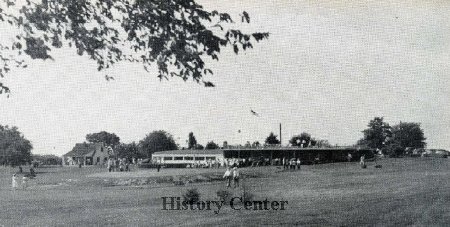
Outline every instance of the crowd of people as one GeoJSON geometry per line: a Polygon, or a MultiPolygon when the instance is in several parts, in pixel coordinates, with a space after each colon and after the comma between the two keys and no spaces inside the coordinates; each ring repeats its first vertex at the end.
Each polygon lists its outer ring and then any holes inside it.
{"type": "Polygon", "coordinates": [[[298,171],[301,167],[301,161],[298,157],[297,159],[293,158],[291,159],[283,158],[282,161],[283,169],[289,169],[293,170],[298,169],[298,171]]]}
{"type": "Polygon", "coordinates": [[[109,172],[126,172],[130,171],[130,164],[134,164],[135,164],[135,159],[133,159],[132,163],[127,159],[125,158],[109,158],[106,165],[109,172]]]}
{"type": "Polygon", "coordinates": [[[227,188],[231,187],[231,183],[233,180],[233,184],[234,188],[239,187],[240,174],[238,169],[239,168],[235,166],[231,171],[231,168],[228,166],[224,174],[223,178],[226,179],[227,184],[227,188]]]}

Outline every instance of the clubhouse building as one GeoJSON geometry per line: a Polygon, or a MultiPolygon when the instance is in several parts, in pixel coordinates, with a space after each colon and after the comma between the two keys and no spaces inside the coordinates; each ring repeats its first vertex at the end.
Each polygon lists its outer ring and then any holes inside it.
{"type": "Polygon", "coordinates": [[[106,162],[110,156],[109,152],[106,146],[102,143],[77,143],[70,152],[66,153],[63,157],[63,165],[68,166],[78,166],[79,164],[84,165],[100,165],[106,163],[106,162]]]}
{"type": "Polygon", "coordinates": [[[275,164],[280,163],[282,159],[300,159],[305,164],[320,163],[339,162],[348,161],[347,159],[350,153],[353,161],[359,160],[362,155],[369,159],[374,157],[374,152],[370,149],[361,149],[354,147],[319,148],[280,147],[247,148],[241,147],[243,148],[234,148],[207,150],[175,150],[156,152],[152,155],[152,161],[168,166],[183,167],[199,163],[205,164],[210,163],[219,163],[222,165],[229,162],[231,160],[261,160],[266,163],[275,164]]]}

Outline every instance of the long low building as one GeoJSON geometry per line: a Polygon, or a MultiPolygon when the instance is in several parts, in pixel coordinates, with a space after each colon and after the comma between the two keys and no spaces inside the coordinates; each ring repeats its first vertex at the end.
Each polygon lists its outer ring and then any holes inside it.
{"type": "Polygon", "coordinates": [[[190,165],[198,163],[224,163],[231,159],[262,160],[260,159],[267,160],[270,164],[275,162],[285,158],[290,159],[300,159],[302,163],[309,164],[316,162],[325,163],[347,161],[348,156],[350,153],[353,161],[359,160],[362,155],[369,159],[374,157],[374,152],[370,149],[361,149],[352,147],[338,148],[308,148],[286,147],[271,147],[269,148],[240,148],[226,149],[204,150],[175,150],[156,152],[152,155],[152,161],[168,165],[179,166],[190,165]]]}
{"type": "Polygon", "coordinates": [[[220,149],[216,149],[212,150],[175,150],[156,152],[152,154],[152,160],[157,163],[174,166],[183,167],[188,165],[192,165],[200,163],[201,164],[216,163],[220,163],[222,166],[225,161],[224,152],[220,149]]]}

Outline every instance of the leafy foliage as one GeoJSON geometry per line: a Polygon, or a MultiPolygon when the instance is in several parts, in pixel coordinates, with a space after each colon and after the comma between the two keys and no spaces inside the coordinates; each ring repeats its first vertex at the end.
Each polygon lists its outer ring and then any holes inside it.
{"type": "Polygon", "coordinates": [[[216,192],[218,199],[219,197],[219,200],[224,202],[228,204],[231,199],[233,195],[232,193],[226,190],[221,189],[223,190],[219,190],[216,192]]]}
{"type": "Polygon", "coordinates": [[[188,149],[196,148],[197,142],[197,141],[193,133],[194,132],[190,132],[188,136],[188,149]]]}
{"type": "Polygon", "coordinates": [[[383,149],[387,144],[389,140],[392,135],[391,128],[388,123],[384,122],[384,121],[383,117],[376,117],[368,123],[368,128],[363,131],[364,137],[357,143],[360,145],[366,146],[370,148],[374,148],[383,149]]]}
{"type": "Polygon", "coordinates": [[[278,140],[276,135],[272,132],[271,132],[269,136],[266,138],[265,143],[266,144],[271,145],[280,144],[280,140],[278,140]]]}
{"type": "Polygon", "coordinates": [[[299,135],[296,135],[291,138],[289,142],[293,146],[305,147],[305,148],[309,146],[311,141],[311,135],[308,133],[304,132],[299,135]]]}
{"type": "Polygon", "coordinates": [[[219,149],[219,146],[213,141],[211,141],[206,144],[205,149],[219,149]]]}
{"type": "Polygon", "coordinates": [[[137,144],[134,142],[127,144],[126,143],[122,143],[117,146],[116,145],[115,151],[118,157],[121,158],[126,158],[129,160],[133,158],[142,158],[146,157],[140,150],[138,144],[137,144]]]}
{"type": "Polygon", "coordinates": [[[142,151],[142,154],[144,154],[148,157],[150,157],[152,153],[159,151],[170,150],[174,150],[178,149],[178,148],[174,140],[172,135],[162,130],[158,130],[160,131],[154,131],[147,135],[144,139],[139,142],[139,145],[142,151]]]}
{"type": "Polygon", "coordinates": [[[101,143],[101,142],[105,143],[105,145],[109,146],[114,147],[119,144],[120,144],[120,139],[116,134],[107,132],[105,131],[101,131],[101,132],[89,134],[86,135],[86,139],[88,142],[95,143],[101,143]]]}
{"type": "Polygon", "coordinates": [[[31,155],[32,145],[30,141],[28,140],[19,132],[17,127],[13,127],[5,126],[0,125],[0,165],[9,165],[14,166],[23,164],[30,163],[32,158],[31,155]]]}
{"type": "Polygon", "coordinates": [[[329,141],[327,140],[317,140],[317,147],[322,148],[329,148],[333,146],[329,143],[329,141]]]}
{"type": "Polygon", "coordinates": [[[205,149],[205,147],[204,146],[200,144],[196,144],[194,148],[194,149],[201,150],[205,149]]]}
{"type": "Polygon", "coordinates": [[[183,196],[184,201],[188,201],[187,202],[192,204],[198,202],[200,199],[200,193],[196,190],[198,189],[194,188],[192,189],[188,189],[184,195],[183,196]]]}
{"type": "Polygon", "coordinates": [[[261,145],[259,141],[255,141],[252,143],[252,147],[255,148],[259,148],[261,145]]]}
{"type": "Polygon", "coordinates": [[[420,126],[420,123],[408,122],[401,122],[398,124],[393,126],[392,129],[392,137],[391,142],[396,144],[400,147],[404,149],[409,147],[412,148],[424,148],[426,144],[423,130],[420,126]]]}
{"type": "MultiPolygon", "coordinates": [[[[18,29],[18,33],[12,45],[0,46],[0,64],[4,66],[0,74],[1,78],[10,69],[11,63],[23,68],[22,55],[27,55],[33,59],[51,59],[50,50],[64,46],[73,47],[79,55],[86,55],[97,63],[99,71],[109,68],[115,64],[124,61],[140,63],[148,72],[152,66],[156,66],[159,79],[167,79],[171,77],[178,77],[185,80],[191,79],[208,87],[214,87],[213,83],[202,80],[205,75],[214,73],[205,65],[205,59],[217,60],[222,47],[230,47],[237,55],[239,51],[254,47],[253,42],[268,38],[269,34],[259,32],[247,34],[233,28],[234,22],[229,14],[216,11],[208,11],[193,0],[136,0],[132,1],[126,0],[49,0],[18,2],[9,0],[0,0],[0,21],[18,29]],[[13,55],[7,54],[9,50],[13,50],[13,55]]],[[[245,11],[241,14],[242,22],[250,23],[249,14],[245,11]]],[[[0,92],[9,92],[8,88],[0,83],[0,92]]]]}
{"type": "Polygon", "coordinates": [[[32,155],[33,162],[34,161],[36,161],[42,164],[43,165],[62,165],[62,158],[55,155],[32,155]]]}

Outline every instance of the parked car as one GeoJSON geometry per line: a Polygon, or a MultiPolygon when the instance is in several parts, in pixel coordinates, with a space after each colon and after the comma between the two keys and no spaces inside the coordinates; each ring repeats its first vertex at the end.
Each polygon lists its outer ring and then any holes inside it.
{"type": "Polygon", "coordinates": [[[447,158],[450,154],[450,152],[446,150],[440,149],[424,149],[426,150],[422,153],[422,157],[430,157],[447,158]]]}

